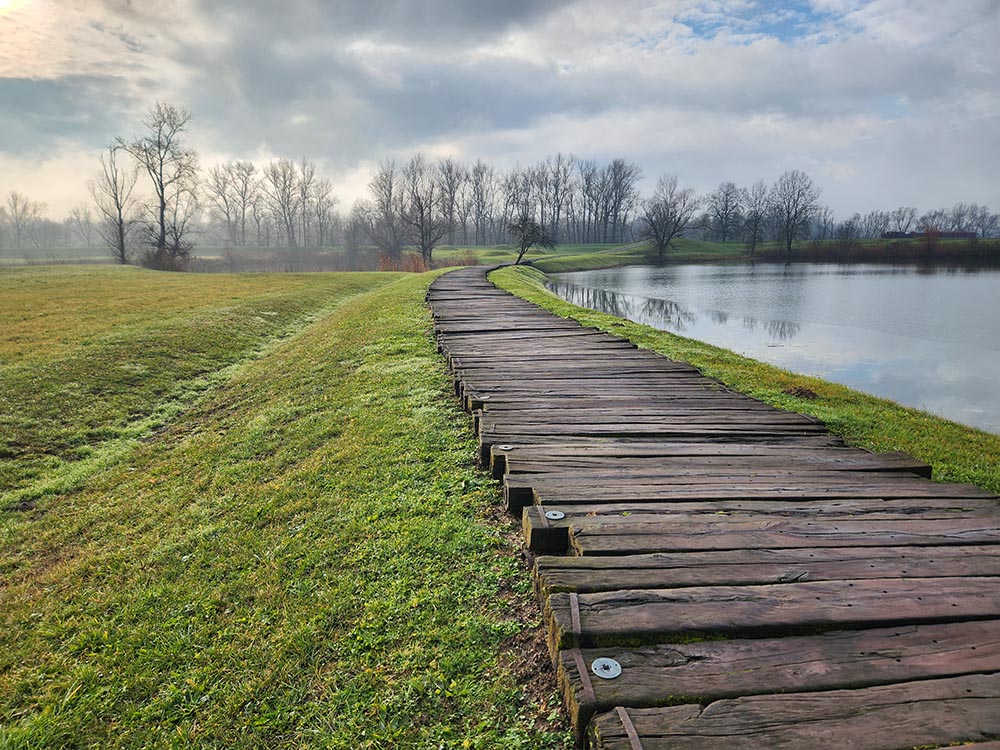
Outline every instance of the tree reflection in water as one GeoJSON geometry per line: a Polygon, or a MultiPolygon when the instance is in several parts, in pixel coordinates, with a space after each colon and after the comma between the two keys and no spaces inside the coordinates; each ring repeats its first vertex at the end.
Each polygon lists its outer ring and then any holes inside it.
{"type": "Polygon", "coordinates": [[[690,310],[683,308],[672,300],[633,296],[611,291],[580,286],[572,284],[548,282],[547,288],[561,298],[573,304],[660,328],[682,331],[686,325],[697,323],[697,316],[690,310]]]}
{"type": "MultiPolygon", "coordinates": [[[[550,281],[546,285],[549,290],[570,303],[662,329],[680,332],[699,321],[697,314],[671,300],[630,295],[608,290],[592,288],[573,284],[550,281]]],[[[742,324],[746,330],[753,331],[762,325],[773,338],[783,341],[791,339],[800,331],[800,325],[792,322],[776,320],[764,322],[751,317],[743,317],[742,324]]],[[[727,325],[730,315],[724,311],[712,310],[707,313],[715,325],[727,325]]]]}

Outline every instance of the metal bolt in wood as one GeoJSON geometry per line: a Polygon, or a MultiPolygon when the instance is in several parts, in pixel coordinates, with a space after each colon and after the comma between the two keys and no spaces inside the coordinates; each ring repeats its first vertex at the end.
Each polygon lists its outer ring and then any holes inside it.
{"type": "Polygon", "coordinates": [[[605,679],[614,679],[621,675],[622,669],[620,663],[613,659],[605,657],[597,658],[592,664],[591,668],[594,674],[599,677],[605,679]]]}

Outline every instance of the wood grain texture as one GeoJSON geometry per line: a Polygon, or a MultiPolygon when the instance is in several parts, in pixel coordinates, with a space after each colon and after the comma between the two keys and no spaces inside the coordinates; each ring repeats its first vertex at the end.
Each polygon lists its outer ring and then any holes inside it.
{"type": "Polygon", "coordinates": [[[632,648],[584,649],[577,654],[572,651],[559,652],[559,684],[576,724],[586,724],[594,714],[619,706],[647,708],[683,703],[705,704],[719,699],[761,694],[810,692],[830,689],[857,688],[923,679],[1000,671],[1000,620],[855,631],[838,631],[812,636],[748,640],[723,640],[632,648]],[[614,679],[603,679],[592,674],[580,676],[580,664],[590,671],[595,658],[613,658],[621,664],[622,674],[614,679]],[[581,688],[586,681],[591,687],[588,692],[581,688]]]}
{"type": "MultiPolygon", "coordinates": [[[[910,750],[915,747],[994,740],[1000,733],[1000,675],[978,675],[850,690],[749,697],[718,701],[707,706],[689,705],[658,709],[629,709],[627,713],[639,735],[644,750],[797,750],[834,747],[856,750],[910,750]]],[[[592,725],[592,742],[602,750],[632,750],[616,711],[598,715],[592,725]]]]}
{"type": "Polygon", "coordinates": [[[876,579],[796,582],[777,585],[711,586],[669,589],[633,589],[583,594],[553,593],[546,602],[552,652],[565,648],[620,644],[646,644],[676,641],[691,634],[708,633],[759,635],[797,634],[826,629],[854,628],[1000,618],[1000,577],[966,578],[876,579]],[[577,595],[580,633],[573,633],[570,600],[577,595]]]}

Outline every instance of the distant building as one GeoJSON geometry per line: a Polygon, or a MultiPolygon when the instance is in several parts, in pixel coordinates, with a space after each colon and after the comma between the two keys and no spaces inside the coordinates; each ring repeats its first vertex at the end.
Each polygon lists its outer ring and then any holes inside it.
{"type": "Polygon", "coordinates": [[[927,237],[933,237],[937,239],[977,239],[977,232],[957,231],[934,231],[932,232],[886,232],[881,235],[881,239],[915,239],[927,237]]]}

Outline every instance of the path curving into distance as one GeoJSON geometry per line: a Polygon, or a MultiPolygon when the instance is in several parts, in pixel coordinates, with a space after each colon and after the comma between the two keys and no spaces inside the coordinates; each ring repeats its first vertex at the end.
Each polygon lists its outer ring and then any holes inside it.
{"type": "Polygon", "coordinates": [[[491,285],[482,267],[442,274],[428,290],[438,344],[454,375],[456,392],[475,419],[481,463],[502,481],[508,509],[521,517],[554,665],[579,744],[607,750],[721,750],[839,748],[882,750],[972,744],[978,750],[1000,750],[1000,504],[996,497],[969,485],[932,483],[928,466],[901,454],[874,454],[846,447],[812,417],[782,411],[727,389],[693,368],[552,314],[491,285]]]}

